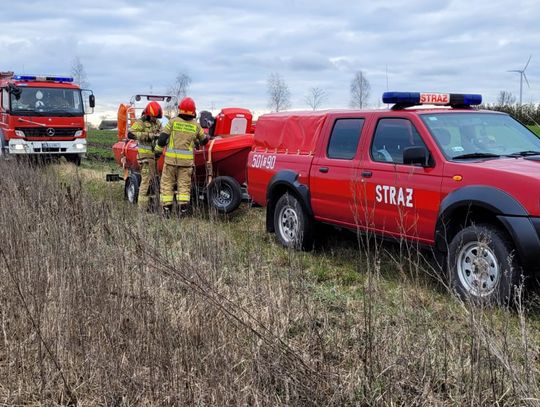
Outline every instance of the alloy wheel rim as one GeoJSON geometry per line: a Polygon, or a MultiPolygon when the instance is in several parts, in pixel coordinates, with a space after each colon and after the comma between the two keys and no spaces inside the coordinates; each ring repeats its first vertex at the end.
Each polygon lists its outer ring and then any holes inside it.
{"type": "Polygon", "coordinates": [[[494,251],[485,243],[474,241],[464,245],[459,252],[457,260],[457,270],[459,279],[461,284],[469,294],[479,297],[484,297],[493,293],[499,283],[500,277],[500,266],[494,251]]]}
{"type": "Polygon", "coordinates": [[[279,226],[281,235],[287,243],[291,243],[296,241],[298,237],[299,226],[299,222],[298,215],[294,209],[289,206],[285,206],[287,207],[282,208],[279,215],[279,226]]]}

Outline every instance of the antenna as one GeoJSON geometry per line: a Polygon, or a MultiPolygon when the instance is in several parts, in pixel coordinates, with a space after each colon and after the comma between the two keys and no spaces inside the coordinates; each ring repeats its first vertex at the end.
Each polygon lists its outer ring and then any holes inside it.
{"type": "Polygon", "coordinates": [[[523,81],[524,78],[526,82],[528,87],[530,88],[530,85],[525,73],[526,70],[531,60],[532,56],[531,54],[528,60],[523,69],[519,70],[510,70],[507,72],[519,73],[520,75],[520,89],[519,104],[521,107],[522,103],[522,97],[523,91],[522,93],[523,81]]]}

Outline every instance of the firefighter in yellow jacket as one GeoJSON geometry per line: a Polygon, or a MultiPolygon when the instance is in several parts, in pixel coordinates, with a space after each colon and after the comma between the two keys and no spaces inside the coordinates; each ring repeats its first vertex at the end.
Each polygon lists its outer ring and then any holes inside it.
{"type": "Polygon", "coordinates": [[[162,109],[158,102],[152,101],[145,108],[141,116],[128,130],[128,138],[133,139],[138,141],[138,162],[140,167],[141,181],[138,200],[139,204],[147,206],[149,204],[149,200],[156,201],[156,196],[159,192],[159,184],[156,160],[154,154],[154,147],[161,130],[161,124],[158,119],[162,118],[162,109]]]}
{"type": "Polygon", "coordinates": [[[176,184],[176,199],[181,213],[186,212],[190,202],[191,181],[194,159],[194,147],[200,144],[204,145],[208,140],[201,126],[195,121],[196,113],[196,108],[194,100],[186,96],[179,104],[179,115],[169,121],[160,135],[155,149],[156,157],[159,157],[166,146],[164,165],[161,182],[161,192],[160,197],[165,213],[169,213],[172,207],[174,199],[174,189],[176,184]]]}

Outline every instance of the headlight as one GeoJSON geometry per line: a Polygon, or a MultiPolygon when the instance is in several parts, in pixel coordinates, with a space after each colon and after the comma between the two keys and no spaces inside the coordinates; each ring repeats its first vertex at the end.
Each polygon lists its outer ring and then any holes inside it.
{"type": "Polygon", "coordinates": [[[82,136],[83,132],[83,130],[77,130],[74,135],[74,137],[78,137],[82,136]]]}
{"type": "Polygon", "coordinates": [[[14,146],[13,144],[13,148],[16,150],[24,150],[24,145],[22,144],[15,144],[14,146]]]}
{"type": "Polygon", "coordinates": [[[74,143],[74,148],[80,150],[84,149],[86,145],[82,143],[76,143],[75,145],[74,143]]]}
{"type": "Polygon", "coordinates": [[[21,130],[15,130],[15,135],[19,137],[25,137],[25,135],[23,131],[21,130]]]}

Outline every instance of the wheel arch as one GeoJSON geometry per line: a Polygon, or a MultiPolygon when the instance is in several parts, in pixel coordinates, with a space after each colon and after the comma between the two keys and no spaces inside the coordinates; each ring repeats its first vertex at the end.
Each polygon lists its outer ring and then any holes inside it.
{"type": "Polygon", "coordinates": [[[441,203],[435,231],[435,242],[439,250],[446,251],[446,247],[447,241],[453,237],[461,227],[467,226],[473,223],[495,223],[508,233],[510,232],[504,222],[500,220],[500,216],[508,216],[523,217],[528,216],[528,213],[518,201],[506,192],[496,188],[484,186],[468,186],[457,190],[447,195],[441,203]]]}
{"type": "Polygon", "coordinates": [[[294,195],[298,200],[306,212],[307,215],[311,217],[313,216],[310,200],[309,188],[298,180],[299,174],[290,170],[284,170],[275,174],[271,179],[268,185],[266,197],[267,206],[266,213],[266,230],[269,232],[274,232],[274,216],[276,203],[282,195],[288,192],[294,195]]]}
{"type": "Polygon", "coordinates": [[[446,254],[449,243],[459,230],[472,224],[486,223],[495,225],[505,233],[516,249],[521,265],[526,269],[530,269],[533,273],[537,273],[539,267],[535,263],[534,256],[540,246],[540,240],[530,220],[526,209],[513,197],[506,192],[496,188],[484,186],[470,186],[455,191],[447,196],[441,203],[435,234],[436,249],[446,254]]]}

